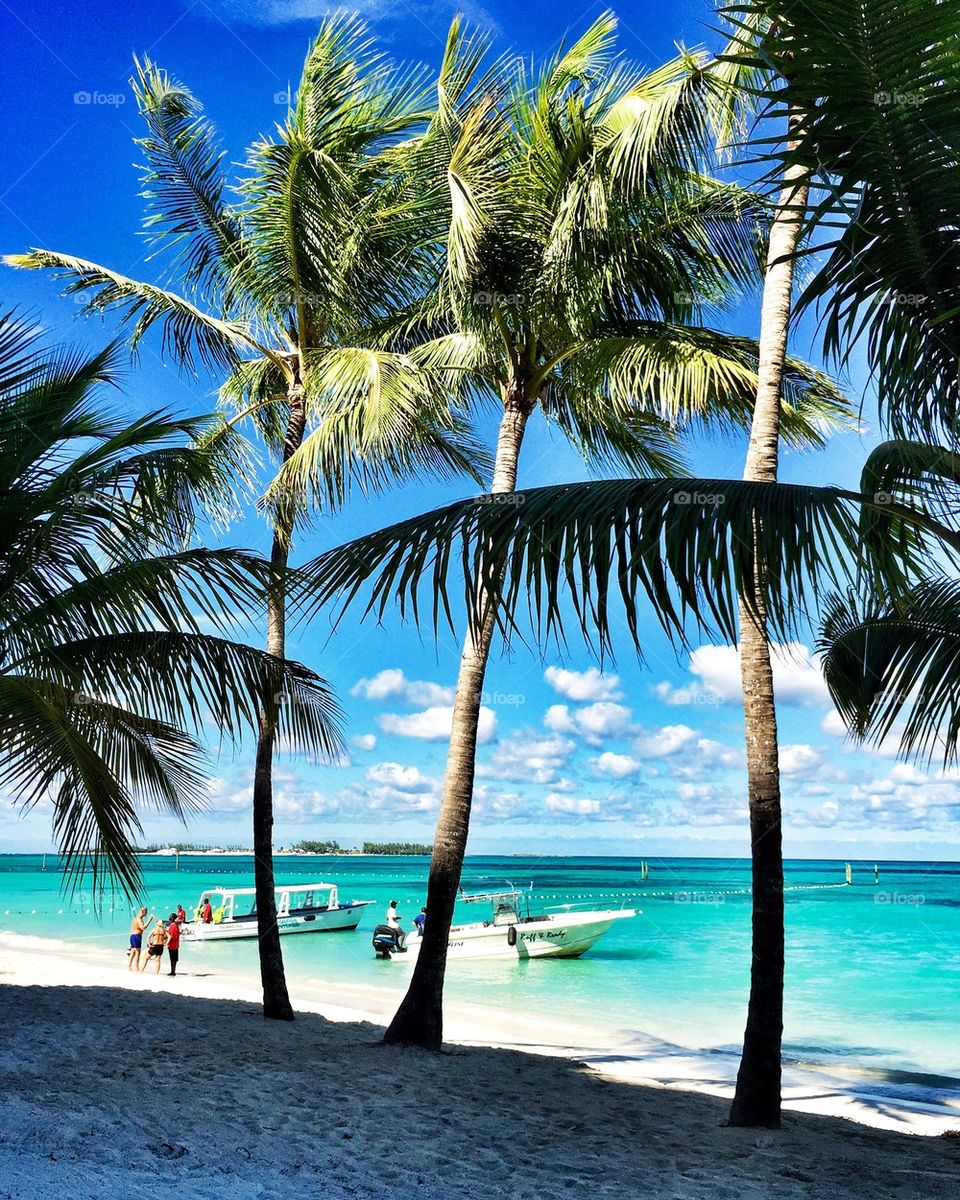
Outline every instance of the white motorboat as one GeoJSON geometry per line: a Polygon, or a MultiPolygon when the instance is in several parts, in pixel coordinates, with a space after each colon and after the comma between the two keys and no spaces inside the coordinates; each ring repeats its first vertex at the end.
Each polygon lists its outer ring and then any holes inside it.
{"type": "MultiPolygon", "coordinates": [[[[545,957],[577,957],[585,952],[617,921],[638,916],[640,910],[623,908],[614,910],[578,910],[566,905],[555,911],[530,912],[530,889],[511,889],[503,891],[468,894],[461,891],[461,899],[467,903],[487,903],[492,907],[490,920],[451,926],[448,943],[448,958],[453,959],[521,959],[545,957]]],[[[414,933],[406,937],[402,947],[391,948],[386,926],[378,926],[374,935],[374,947],[379,957],[398,955],[398,961],[412,962],[416,957],[422,939],[414,933]]]]}
{"type": "MultiPolygon", "coordinates": [[[[354,901],[340,903],[337,885],[323,882],[282,885],[276,888],[277,922],[280,934],[315,933],[357,929],[363,909],[373,901],[354,901]]],[[[185,923],[182,932],[184,940],[203,941],[257,937],[256,888],[229,888],[216,886],[203,891],[195,911],[195,918],[185,923]],[[205,922],[201,917],[206,902],[210,903],[210,920],[205,922]]]]}

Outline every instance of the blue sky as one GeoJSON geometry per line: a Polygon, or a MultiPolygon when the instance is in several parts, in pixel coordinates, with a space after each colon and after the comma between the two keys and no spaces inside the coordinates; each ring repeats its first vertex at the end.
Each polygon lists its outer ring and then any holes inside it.
{"type": "MultiPolygon", "coordinates": [[[[508,656],[496,653],[488,671],[471,850],[549,853],[740,854],[748,850],[736,651],[708,646],[677,656],[647,617],[643,667],[624,640],[604,675],[575,642],[563,660],[516,645],[508,656]]],[[[0,134],[0,251],[37,246],[65,250],[148,279],[133,139],[140,130],[127,83],[133,53],[147,53],[198,93],[220,131],[230,162],[281,116],[287,87],[296,81],[311,32],[328,6],[308,0],[174,0],[162,5],[116,1],[32,4],[0,4],[3,92],[9,102],[0,134]]],[[[349,715],[349,756],[336,768],[283,759],[277,767],[277,840],[282,843],[305,837],[429,839],[436,814],[459,646],[391,620],[380,627],[348,616],[334,634],[325,619],[294,633],[289,651],[332,680],[349,715]]],[[[777,652],[787,853],[831,856],[960,857],[958,779],[925,773],[897,761],[893,747],[865,754],[846,743],[806,641],[777,652]]],[[[606,6],[539,0],[517,5],[497,2],[464,6],[469,18],[494,30],[499,45],[542,56],[569,30],[578,34],[606,6]]],[[[249,843],[250,749],[214,763],[209,810],[184,834],[168,819],[147,819],[148,838],[249,843]]],[[[424,482],[373,499],[355,498],[342,513],[321,520],[297,548],[302,560],[369,529],[468,493],[471,485],[424,482]]],[[[675,42],[710,41],[708,6],[700,0],[653,5],[620,4],[622,49],[649,66],[671,56],[675,42]]],[[[453,5],[374,2],[360,6],[383,44],[396,57],[437,63],[453,5]]],[[[131,413],[162,406],[200,413],[213,407],[214,379],[181,377],[161,360],[159,339],[147,343],[127,375],[123,398],[131,413]]],[[[77,309],[47,278],[3,270],[3,305],[24,305],[55,338],[99,346],[115,329],[77,320],[77,309]]],[[[871,443],[872,398],[866,393],[867,430],[837,439],[824,453],[785,456],[783,478],[852,483],[871,443]]],[[[528,486],[586,477],[584,465],[556,433],[536,419],[523,450],[520,481],[528,486]]],[[[50,813],[41,806],[23,819],[0,806],[0,843],[6,850],[50,847],[50,813]]],[[[739,474],[744,445],[733,439],[690,446],[691,465],[702,475],[739,474]]],[[[253,515],[230,530],[229,542],[265,549],[265,526],[253,515]]],[[[756,328],[756,304],[729,314],[728,327],[752,334],[756,328]]],[[[794,352],[816,357],[812,327],[798,329],[794,352]]],[[[847,384],[859,400],[864,383],[855,370],[847,384]]]]}

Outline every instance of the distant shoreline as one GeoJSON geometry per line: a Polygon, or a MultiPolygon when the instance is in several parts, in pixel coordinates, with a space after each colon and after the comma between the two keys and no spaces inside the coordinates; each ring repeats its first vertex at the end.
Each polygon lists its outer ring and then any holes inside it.
{"type": "MultiPolygon", "coordinates": [[[[182,850],[168,849],[153,851],[137,851],[137,857],[223,857],[252,857],[254,853],[253,849],[229,850],[214,848],[206,850],[182,850]]],[[[274,851],[274,857],[418,857],[430,857],[426,854],[418,854],[345,850],[330,852],[311,852],[281,849],[274,851]]]]}

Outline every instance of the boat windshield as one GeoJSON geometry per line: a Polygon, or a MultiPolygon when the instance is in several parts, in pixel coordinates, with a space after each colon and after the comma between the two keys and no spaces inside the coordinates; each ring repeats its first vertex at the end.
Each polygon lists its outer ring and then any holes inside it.
{"type": "Polygon", "coordinates": [[[514,924],[521,920],[521,908],[525,906],[529,916],[529,889],[512,888],[512,889],[494,892],[467,894],[461,890],[461,899],[467,903],[489,903],[492,910],[492,921],[493,925],[514,924]]]}

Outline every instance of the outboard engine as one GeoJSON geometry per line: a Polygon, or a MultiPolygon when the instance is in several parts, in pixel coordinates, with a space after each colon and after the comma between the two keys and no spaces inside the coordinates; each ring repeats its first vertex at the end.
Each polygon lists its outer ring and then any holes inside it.
{"type": "Polygon", "coordinates": [[[391,958],[394,953],[406,953],[406,948],[402,943],[402,936],[400,931],[387,924],[382,924],[375,927],[372,938],[372,944],[377,958],[387,960],[391,958]]]}

